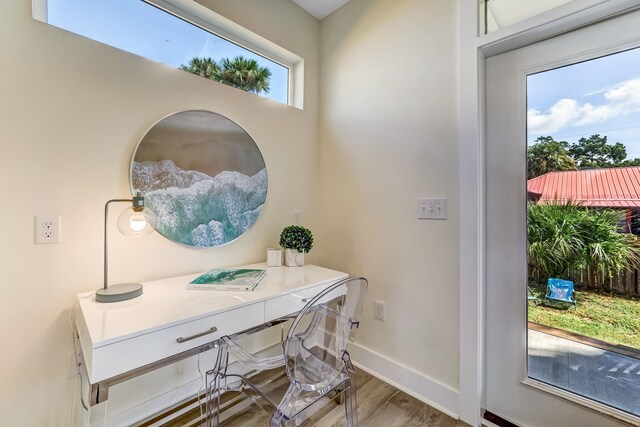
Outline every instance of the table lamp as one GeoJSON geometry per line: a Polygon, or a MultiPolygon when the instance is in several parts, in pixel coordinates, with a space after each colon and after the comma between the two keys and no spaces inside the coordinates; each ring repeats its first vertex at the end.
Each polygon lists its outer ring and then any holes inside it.
{"type": "Polygon", "coordinates": [[[95,297],[96,301],[105,303],[123,301],[135,298],[143,294],[143,289],[142,284],[138,283],[125,283],[108,286],[108,256],[107,233],[107,224],[109,207],[110,203],[128,202],[132,204],[119,215],[117,223],[119,231],[125,236],[136,237],[146,236],[154,230],[156,222],[155,214],[148,208],[144,207],[144,198],[139,191],[132,199],[112,199],[105,203],[104,242],[104,287],[96,291],[95,297]]]}

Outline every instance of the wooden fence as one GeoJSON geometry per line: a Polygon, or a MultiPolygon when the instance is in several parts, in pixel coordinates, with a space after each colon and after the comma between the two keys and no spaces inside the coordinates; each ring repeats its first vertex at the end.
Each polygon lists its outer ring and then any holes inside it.
{"type": "MultiPolygon", "coordinates": [[[[593,269],[588,268],[584,270],[570,270],[569,276],[578,288],[601,291],[602,292],[616,292],[628,295],[640,295],[639,274],[638,269],[627,270],[619,273],[612,276],[594,271],[593,269]]],[[[530,271],[530,277],[533,277],[539,280],[545,280],[546,278],[540,277],[534,273],[532,276],[530,271]]]]}

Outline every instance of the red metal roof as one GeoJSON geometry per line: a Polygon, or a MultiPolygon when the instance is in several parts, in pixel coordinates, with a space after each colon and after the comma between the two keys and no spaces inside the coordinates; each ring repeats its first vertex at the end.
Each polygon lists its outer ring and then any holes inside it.
{"type": "Polygon", "coordinates": [[[585,170],[553,172],[528,180],[527,185],[527,192],[536,199],[538,204],[563,203],[569,202],[586,206],[608,207],[615,208],[635,208],[640,207],[640,167],[621,167],[619,168],[591,169],[585,170]]]}

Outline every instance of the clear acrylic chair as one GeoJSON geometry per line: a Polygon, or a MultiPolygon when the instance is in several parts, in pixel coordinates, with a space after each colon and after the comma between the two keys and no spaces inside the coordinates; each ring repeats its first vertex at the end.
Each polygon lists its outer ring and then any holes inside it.
{"type": "MultiPolygon", "coordinates": [[[[294,318],[284,343],[279,344],[277,353],[250,353],[238,343],[239,339],[253,333],[253,330],[221,338],[216,366],[206,374],[207,394],[206,408],[208,425],[218,426],[221,404],[221,395],[226,391],[242,391],[261,407],[271,413],[270,426],[297,426],[301,424],[336,395],[341,393],[344,398],[344,405],[347,427],[357,426],[357,421],[355,373],[347,348],[348,343],[353,339],[355,329],[359,327],[364,297],[368,284],[366,278],[350,277],[334,284],[311,299],[294,318]],[[286,392],[274,395],[274,383],[270,380],[256,382],[257,372],[280,369],[284,366],[288,383],[286,392]],[[230,366],[230,359],[237,362],[230,366]]],[[[284,318],[271,322],[268,326],[285,321],[284,318]]]]}

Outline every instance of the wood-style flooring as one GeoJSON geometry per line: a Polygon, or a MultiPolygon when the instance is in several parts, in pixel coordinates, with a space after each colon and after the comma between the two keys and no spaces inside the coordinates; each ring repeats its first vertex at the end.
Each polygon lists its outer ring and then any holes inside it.
{"type": "MultiPolygon", "coordinates": [[[[358,369],[357,378],[357,394],[359,426],[367,427],[470,427],[465,423],[455,419],[404,393],[379,379],[358,369]]],[[[227,406],[223,414],[222,426],[229,427],[240,427],[269,426],[269,415],[248,398],[241,398],[239,394],[232,398],[233,403],[227,406]]],[[[330,401],[308,421],[304,423],[305,427],[313,426],[320,427],[341,427],[345,425],[344,418],[344,406],[339,404],[334,401],[330,401]]],[[[160,424],[164,427],[193,426],[199,425],[196,420],[199,411],[194,411],[165,424],[160,424]]]]}

